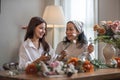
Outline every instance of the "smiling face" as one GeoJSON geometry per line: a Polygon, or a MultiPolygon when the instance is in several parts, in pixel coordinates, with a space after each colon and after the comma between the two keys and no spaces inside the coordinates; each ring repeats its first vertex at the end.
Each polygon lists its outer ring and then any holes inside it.
{"type": "Polygon", "coordinates": [[[67,39],[71,41],[74,40],[79,33],[76,29],[74,24],[72,23],[67,23],[66,33],[67,39]]]}
{"type": "Polygon", "coordinates": [[[46,28],[45,23],[42,23],[37,26],[36,27],[34,31],[34,38],[38,38],[36,39],[42,38],[45,33],[45,26],[46,28]]]}

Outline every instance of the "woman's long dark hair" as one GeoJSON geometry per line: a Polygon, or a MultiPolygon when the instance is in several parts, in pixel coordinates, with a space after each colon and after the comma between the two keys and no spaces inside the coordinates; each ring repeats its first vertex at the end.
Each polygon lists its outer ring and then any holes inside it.
{"type": "Polygon", "coordinates": [[[86,37],[84,33],[85,32],[80,33],[78,36],[78,41],[77,39],[78,43],[81,43],[81,48],[84,44],[88,44],[87,38],[86,37]]]}
{"type": "Polygon", "coordinates": [[[28,25],[26,34],[24,40],[24,41],[28,39],[29,37],[30,39],[33,38],[35,29],[37,26],[43,23],[45,23],[45,33],[42,38],[39,39],[39,43],[40,41],[42,45],[45,52],[49,52],[50,49],[49,45],[45,39],[45,35],[47,34],[47,25],[46,21],[45,21],[40,17],[35,17],[31,18],[31,19],[28,25]]]}

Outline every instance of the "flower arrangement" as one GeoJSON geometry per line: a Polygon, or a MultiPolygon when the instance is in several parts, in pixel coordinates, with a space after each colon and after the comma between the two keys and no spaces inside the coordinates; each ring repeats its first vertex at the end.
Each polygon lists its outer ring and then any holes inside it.
{"type": "Polygon", "coordinates": [[[25,70],[26,74],[36,74],[40,72],[43,76],[48,76],[46,77],[53,75],[62,75],[66,74],[69,78],[70,77],[75,73],[88,72],[93,72],[97,69],[104,68],[108,68],[106,65],[99,61],[95,59],[93,60],[85,59],[87,60],[81,60],[80,58],[74,57],[70,57],[72,58],[69,58],[66,62],[62,61],[55,60],[55,61],[50,62],[46,64],[46,63],[42,61],[38,64],[33,64],[33,63],[28,65],[25,70]]]}
{"type": "MultiPolygon", "coordinates": [[[[36,63],[28,64],[28,65],[25,70],[26,74],[35,74],[39,73],[46,77],[56,75],[62,75],[66,74],[69,78],[70,77],[74,74],[76,73],[87,72],[92,72],[98,69],[109,68],[120,68],[120,58],[118,57],[114,57],[116,58],[111,59],[111,64],[109,65],[107,65],[96,59],[90,60],[86,55],[86,59],[85,57],[83,61],[82,56],[81,58],[73,57],[70,58],[65,61],[61,61],[57,60],[57,59],[51,62],[47,63],[43,61],[40,61],[39,65],[38,63],[34,64],[36,63]]],[[[89,55],[91,51],[92,52],[94,48],[91,47],[94,47],[90,44],[89,43],[88,49],[90,49],[90,51],[88,51],[88,53],[89,55]]]]}
{"type": "Polygon", "coordinates": [[[95,41],[99,40],[97,41],[102,41],[103,42],[113,44],[115,47],[120,49],[120,21],[118,20],[114,21],[113,22],[111,21],[101,21],[101,23],[99,26],[98,24],[94,25],[94,32],[95,30],[98,34],[98,36],[95,40],[95,41]]]}
{"type": "MultiPolygon", "coordinates": [[[[65,74],[69,77],[73,75],[71,74],[82,72],[92,72],[96,69],[93,69],[97,67],[94,67],[95,63],[93,63],[92,62],[94,61],[90,61],[88,57],[89,56],[90,56],[89,54],[94,51],[94,46],[91,44],[89,44],[87,50],[88,48],[88,50],[87,54],[89,55],[84,55],[82,59],[82,57],[76,58],[78,57],[72,57],[64,61],[65,60],[60,61],[57,59],[51,62],[47,63],[43,61],[42,61],[38,64],[33,64],[33,63],[28,65],[25,70],[26,74],[35,74],[39,72],[43,72],[41,73],[45,76],[56,75],[60,74],[61,75],[65,74]],[[84,61],[83,59],[84,57],[84,61]]],[[[96,63],[97,64],[98,64],[100,63],[96,63]]],[[[64,57],[63,58],[64,60],[64,57]]]]}
{"type": "Polygon", "coordinates": [[[71,74],[82,72],[93,72],[94,71],[94,67],[92,63],[89,61],[88,60],[84,61],[84,62],[79,59],[75,57],[68,59],[68,61],[66,63],[62,61],[56,61],[58,60],[48,63],[50,64],[45,64],[42,60],[39,64],[35,64],[33,63],[28,65],[25,70],[26,74],[37,74],[38,72],[42,72],[44,76],[53,75],[61,75],[65,74],[69,77],[73,75],[71,74]]]}
{"type": "Polygon", "coordinates": [[[44,76],[48,77],[49,76],[58,75],[62,75],[66,74],[69,78],[70,77],[75,73],[88,72],[93,72],[98,69],[109,68],[120,68],[120,59],[119,57],[115,57],[112,59],[111,60],[111,64],[109,65],[107,65],[96,59],[92,60],[89,60],[87,59],[84,61],[78,58],[74,57],[71,58],[67,60],[67,62],[60,61],[56,60],[48,63],[46,65],[46,63],[42,61],[38,64],[32,63],[33,64],[28,64],[28,65],[25,70],[26,74],[35,74],[40,73],[44,76]]]}

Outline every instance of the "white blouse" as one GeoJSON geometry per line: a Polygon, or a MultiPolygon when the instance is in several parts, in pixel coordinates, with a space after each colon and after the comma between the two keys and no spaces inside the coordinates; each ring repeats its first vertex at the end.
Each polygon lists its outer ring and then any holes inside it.
{"type": "MultiPolygon", "coordinates": [[[[41,56],[43,53],[44,55],[44,50],[41,44],[39,49],[36,48],[31,40],[32,39],[28,39],[24,42],[23,43],[20,48],[19,53],[19,67],[20,69],[24,69],[29,63],[31,63],[41,56]]],[[[55,58],[55,53],[51,46],[49,45],[50,46],[50,50],[49,53],[51,56],[51,60],[54,60],[55,58]]]]}

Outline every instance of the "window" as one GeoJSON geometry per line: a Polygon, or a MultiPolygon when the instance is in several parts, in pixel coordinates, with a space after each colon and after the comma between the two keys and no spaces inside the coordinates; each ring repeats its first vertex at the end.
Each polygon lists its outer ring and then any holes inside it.
{"type": "Polygon", "coordinates": [[[71,19],[76,20],[80,20],[84,22],[85,22],[86,10],[86,0],[71,0],[71,13],[70,11],[71,15],[71,19]]]}
{"type": "MultiPolygon", "coordinates": [[[[93,40],[95,36],[96,36],[93,30],[94,23],[95,25],[97,22],[97,0],[61,0],[61,4],[63,7],[63,9],[65,13],[66,21],[73,20],[78,20],[83,22],[84,24],[84,31],[86,35],[88,40],[89,40],[90,36],[93,40]]],[[[96,47],[95,52],[96,53],[95,55],[96,59],[98,55],[97,45],[94,46],[96,46],[95,49],[96,47]]]]}

